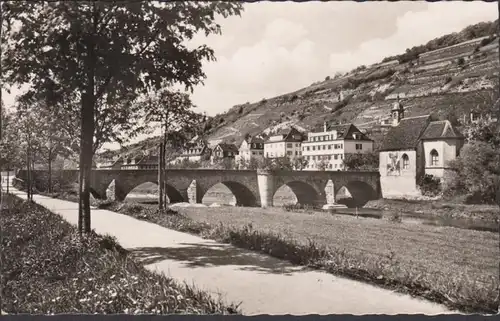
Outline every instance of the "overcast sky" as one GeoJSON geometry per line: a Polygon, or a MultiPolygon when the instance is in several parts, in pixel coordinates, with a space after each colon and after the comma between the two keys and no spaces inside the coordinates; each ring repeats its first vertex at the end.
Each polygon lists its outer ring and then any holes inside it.
{"type": "MultiPolygon", "coordinates": [[[[204,64],[207,77],[204,86],[195,89],[193,100],[200,109],[211,115],[224,112],[234,105],[256,101],[298,89],[340,71],[347,71],[360,65],[374,63],[389,55],[399,54],[409,47],[422,44],[436,37],[460,30],[468,25],[483,21],[496,20],[498,12],[496,3],[472,2],[365,2],[333,2],[262,2],[246,4],[242,16],[219,20],[222,27],[222,35],[196,38],[195,43],[206,43],[215,50],[217,61],[204,64]]],[[[14,96],[6,95],[3,101],[8,105],[12,104],[14,96]]]]}

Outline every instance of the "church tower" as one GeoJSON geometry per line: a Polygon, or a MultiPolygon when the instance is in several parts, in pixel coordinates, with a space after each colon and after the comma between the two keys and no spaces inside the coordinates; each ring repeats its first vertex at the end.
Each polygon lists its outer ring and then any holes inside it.
{"type": "Polygon", "coordinates": [[[400,103],[399,95],[397,96],[397,100],[393,105],[393,107],[391,111],[392,121],[392,126],[397,126],[404,117],[404,108],[401,102],[400,103]]]}

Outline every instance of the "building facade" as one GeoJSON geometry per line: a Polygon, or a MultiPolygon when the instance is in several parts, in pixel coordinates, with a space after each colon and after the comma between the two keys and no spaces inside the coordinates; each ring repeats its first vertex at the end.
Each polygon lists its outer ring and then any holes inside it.
{"type": "Polygon", "coordinates": [[[185,150],[175,160],[175,162],[189,161],[192,162],[199,162],[210,159],[211,154],[211,150],[206,142],[202,140],[197,140],[191,142],[185,150]]]}
{"type": "Polygon", "coordinates": [[[267,158],[272,158],[287,157],[291,159],[297,158],[302,155],[301,143],[304,139],[304,134],[297,130],[296,128],[292,127],[290,129],[278,132],[277,134],[270,136],[264,144],[264,156],[267,158]]]}
{"type": "Polygon", "coordinates": [[[344,159],[347,154],[362,153],[369,153],[373,151],[373,140],[370,139],[355,126],[351,124],[329,126],[325,123],[322,131],[312,132],[308,133],[308,137],[306,141],[302,142],[302,154],[308,162],[306,170],[344,170],[344,159]]]}
{"type": "Polygon", "coordinates": [[[449,168],[449,161],[456,159],[464,142],[463,136],[447,120],[439,121],[432,121],[429,115],[404,118],[404,109],[399,102],[392,111],[393,126],[388,132],[383,142],[379,157],[379,167],[381,183],[382,197],[387,198],[414,197],[422,196],[418,187],[418,180],[426,174],[436,176],[442,180],[446,179],[446,173],[449,168]]]}
{"type": "Polygon", "coordinates": [[[243,140],[239,148],[238,153],[235,159],[237,163],[238,162],[249,163],[252,159],[256,159],[261,160],[264,156],[264,140],[259,137],[248,137],[243,140]]]}
{"type": "Polygon", "coordinates": [[[226,160],[230,160],[234,161],[236,157],[238,154],[238,150],[237,146],[233,144],[223,143],[218,143],[213,149],[210,158],[212,164],[219,162],[217,161],[226,160]]]}

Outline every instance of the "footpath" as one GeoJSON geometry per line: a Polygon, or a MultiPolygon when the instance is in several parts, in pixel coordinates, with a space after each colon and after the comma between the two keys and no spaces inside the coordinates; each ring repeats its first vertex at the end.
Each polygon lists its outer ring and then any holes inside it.
{"type": "MultiPolygon", "coordinates": [[[[92,208],[92,227],[97,233],[113,235],[121,245],[132,252],[150,270],[163,273],[179,282],[184,282],[210,292],[217,297],[219,293],[226,302],[241,303],[240,308],[245,315],[268,314],[272,315],[281,314],[301,315],[314,314],[352,314],[356,315],[371,314],[426,314],[430,315],[456,313],[441,305],[363,283],[335,276],[325,272],[309,270],[268,256],[172,230],[147,222],[114,212],[92,208]]],[[[76,203],[51,198],[35,194],[33,199],[37,203],[60,215],[71,224],[77,225],[78,208],[76,203]]],[[[27,194],[12,188],[11,192],[25,199],[27,194]]]]}

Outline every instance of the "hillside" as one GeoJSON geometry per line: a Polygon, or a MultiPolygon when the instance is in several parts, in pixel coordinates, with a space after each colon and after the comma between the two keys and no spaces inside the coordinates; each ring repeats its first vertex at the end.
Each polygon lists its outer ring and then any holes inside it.
{"type": "MultiPolygon", "coordinates": [[[[407,49],[404,54],[385,58],[382,62],[369,66],[361,66],[345,74],[319,81],[299,90],[270,98],[264,98],[258,102],[236,105],[225,113],[214,117],[209,120],[208,140],[211,145],[221,141],[239,144],[247,133],[253,134],[272,132],[282,127],[296,126],[308,130],[321,126],[323,122],[342,123],[352,122],[365,131],[379,144],[384,131],[380,123],[389,116],[389,112],[398,95],[405,108],[405,116],[433,114],[438,118],[451,118],[455,120],[468,114],[471,109],[491,106],[495,95],[494,90],[498,83],[498,40],[495,33],[498,28],[498,20],[494,22],[485,22],[470,26],[458,33],[449,34],[431,41],[427,44],[407,49]]],[[[138,151],[151,146],[151,138],[145,147],[142,142],[134,145],[133,150],[138,151]]]]}

